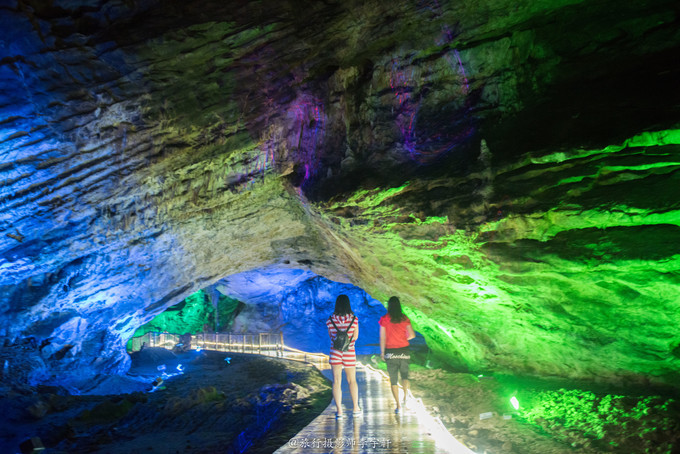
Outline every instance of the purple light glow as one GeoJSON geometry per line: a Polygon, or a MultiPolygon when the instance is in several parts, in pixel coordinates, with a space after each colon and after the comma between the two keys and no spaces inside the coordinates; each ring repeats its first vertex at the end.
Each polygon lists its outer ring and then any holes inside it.
{"type": "Polygon", "coordinates": [[[418,137],[416,128],[419,110],[421,106],[421,99],[415,100],[412,94],[414,83],[413,71],[405,71],[401,68],[397,59],[393,59],[390,83],[395,95],[398,104],[397,109],[396,124],[400,131],[403,141],[403,146],[412,159],[423,163],[427,163],[450,151],[459,143],[470,137],[474,131],[472,127],[468,127],[454,135],[438,133],[430,135],[423,135],[418,137]]]}
{"type": "MultiPolygon", "coordinates": [[[[454,48],[452,51],[448,51],[444,56],[453,70],[457,72],[462,79],[461,89],[463,94],[467,95],[469,91],[469,84],[463,64],[458,50],[454,48]]],[[[442,33],[440,38],[435,40],[436,45],[442,46],[451,43],[453,40],[453,35],[450,29],[447,25],[444,25],[442,29],[442,33]]]]}
{"type": "MultiPolygon", "coordinates": [[[[469,90],[469,85],[467,77],[461,60],[460,55],[457,49],[453,49],[455,50],[453,51],[458,63],[459,70],[464,82],[462,86],[463,92],[464,94],[468,94],[469,90]]],[[[447,58],[448,56],[450,54],[447,54],[447,58]]]]}
{"type": "Polygon", "coordinates": [[[296,150],[299,161],[304,165],[305,173],[301,186],[303,186],[313,179],[317,172],[318,168],[318,162],[317,149],[322,142],[325,134],[325,122],[324,105],[322,101],[316,98],[309,98],[295,102],[289,110],[289,114],[293,117],[293,130],[298,131],[297,138],[297,144],[293,144],[292,148],[296,150]]]}
{"type": "MultiPolygon", "coordinates": [[[[416,130],[418,115],[422,105],[422,97],[417,97],[416,93],[419,83],[414,73],[415,69],[411,62],[404,63],[398,58],[393,58],[391,62],[389,83],[396,100],[396,117],[395,121],[403,140],[403,147],[408,153],[411,159],[424,163],[432,162],[439,156],[452,150],[459,143],[467,139],[473,134],[474,130],[471,126],[465,127],[463,131],[459,130],[452,134],[447,132],[427,133],[421,127],[420,137],[416,130]]],[[[456,48],[445,52],[444,57],[453,71],[461,82],[460,90],[464,97],[469,93],[469,83],[460,54],[456,48]]],[[[450,28],[444,25],[440,36],[435,39],[435,43],[439,46],[445,46],[453,41],[453,34],[450,28]]],[[[441,18],[442,14],[441,8],[438,2],[434,0],[433,2],[423,2],[422,7],[432,12],[436,18],[441,18]]],[[[452,118],[450,123],[468,122],[461,118],[452,118]]]]}
{"type": "Polygon", "coordinates": [[[404,141],[404,147],[409,153],[412,159],[417,159],[416,142],[414,127],[420,102],[411,102],[414,76],[413,68],[409,73],[401,68],[400,60],[393,58],[391,67],[390,80],[390,85],[395,95],[398,105],[398,112],[396,122],[404,141]]]}
{"type": "Polygon", "coordinates": [[[412,82],[414,78],[413,68],[408,76],[405,71],[400,68],[400,61],[397,59],[393,59],[390,78],[390,86],[394,92],[394,93],[400,107],[405,101],[408,101],[411,97],[412,82]]]}

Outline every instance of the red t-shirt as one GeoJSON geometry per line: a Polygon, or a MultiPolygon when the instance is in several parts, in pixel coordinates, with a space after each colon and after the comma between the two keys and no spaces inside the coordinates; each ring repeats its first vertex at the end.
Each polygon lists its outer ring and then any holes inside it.
{"type": "Polygon", "coordinates": [[[400,323],[392,323],[388,313],[379,319],[379,325],[385,328],[386,334],[386,348],[392,349],[405,347],[409,346],[407,327],[411,324],[410,320],[404,315],[400,323]]]}

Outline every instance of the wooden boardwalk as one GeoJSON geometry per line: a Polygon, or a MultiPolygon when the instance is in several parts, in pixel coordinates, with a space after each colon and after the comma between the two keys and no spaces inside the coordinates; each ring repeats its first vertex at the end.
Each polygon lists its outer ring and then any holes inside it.
{"type": "MultiPolygon", "coordinates": [[[[433,454],[448,453],[473,454],[473,452],[452,437],[444,427],[428,414],[420,400],[412,399],[408,409],[399,414],[394,413],[395,406],[388,381],[383,375],[367,367],[357,367],[360,405],[363,410],[363,415],[355,418],[351,414],[352,405],[347,384],[343,374],[343,402],[345,414],[343,419],[335,419],[335,404],[331,403],[326,409],[305,428],[275,452],[279,454],[356,453],[424,453],[433,454]]],[[[331,378],[331,371],[323,371],[327,377],[331,378]]]]}

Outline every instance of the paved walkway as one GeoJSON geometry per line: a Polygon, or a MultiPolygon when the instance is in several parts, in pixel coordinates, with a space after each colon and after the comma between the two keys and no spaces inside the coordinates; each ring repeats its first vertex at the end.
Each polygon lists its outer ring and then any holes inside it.
{"type": "MultiPolygon", "coordinates": [[[[363,410],[363,415],[355,418],[351,414],[352,405],[346,380],[343,373],[343,402],[346,416],[338,421],[335,417],[335,406],[332,402],[327,409],[286,444],[277,450],[278,454],[299,453],[311,454],[322,453],[426,453],[431,454],[450,453],[473,454],[473,452],[453,438],[444,427],[427,413],[421,401],[414,400],[409,409],[398,415],[394,413],[395,406],[388,381],[382,375],[367,368],[359,367],[357,371],[360,405],[363,410]]],[[[332,374],[328,370],[323,373],[330,379],[332,374]]]]}

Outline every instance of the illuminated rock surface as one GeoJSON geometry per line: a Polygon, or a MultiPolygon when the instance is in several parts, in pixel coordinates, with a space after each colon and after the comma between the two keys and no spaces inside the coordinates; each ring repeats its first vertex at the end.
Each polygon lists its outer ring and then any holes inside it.
{"type": "MultiPolygon", "coordinates": [[[[677,2],[544,1],[522,6],[512,2],[309,2],[200,2],[166,1],[38,2],[0,1],[0,301],[3,379],[77,386],[96,373],[124,373],[130,365],[124,344],[139,326],[198,291],[207,288],[254,297],[255,289],[227,285],[231,276],[248,271],[263,277],[269,269],[299,270],[359,287],[380,302],[397,293],[435,357],[458,369],[595,380],[678,383],[680,367],[680,272],[680,116],[680,43],[677,2]]],[[[324,319],[337,291],[321,304],[301,299],[295,313],[309,320],[324,319]]],[[[261,291],[258,303],[276,308],[279,302],[261,298],[279,294],[275,283],[261,291]]]]}

